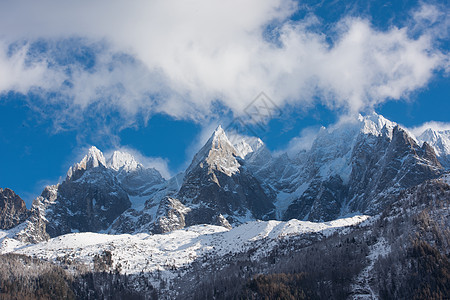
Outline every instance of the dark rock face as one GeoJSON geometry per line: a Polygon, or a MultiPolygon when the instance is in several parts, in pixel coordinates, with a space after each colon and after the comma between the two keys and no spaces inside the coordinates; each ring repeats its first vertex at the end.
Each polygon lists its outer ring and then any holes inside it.
{"type": "Polygon", "coordinates": [[[96,232],[107,229],[115,219],[131,206],[131,203],[126,192],[120,186],[116,178],[104,166],[100,166],[87,170],[81,177],[75,180],[69,179],[60,184],[57,191],[58,195],[54,204],[49,207],[45,217],[48,219],[47,229],[48,234],[53,237],[75,231],[84,232],[96,232]]]}
{"type": "MultiPolygon", "coordinates": [[[[294,218],[315,221],[327,221],[337,218],[344,208],[349,212],[356,212],[368,214],[375,214],[387,207],[400,191],[421,183],[426,180],[438,177],[444,171],[432,149],[426,142],[420,147],[401,127],[395,126],[391,132],[384,128],[382,134],[378,136],[370,134],[360,133],[351,152],[350,162],[351,172],[347,183],[344,182],[340,176],[331,174],[327,177],[316,175],[301,196],[293,201],[282,218],[286,220],[294,218]]],[[[307,164],[305,169],[314,170],[314,165],[307,164]]],[[[316,170],[311,173],[316,174],[320,172],[316,170]]]]}
{"type": "MultiPolygon", "coordinates": [[[[30,215],[24,223],[25,226],[18,232],[16,233],[15,238],[23,242],[30,243],[37,243],[49,240],[50,237],[46,230],[47,222],[45,218],[45,204],[38,200],[34,200],[30,211],[30,215]]],[[[46,188],[43,193],[49,192],[49,188],[46,188]]],[[[40,199],[42,196],[37,198],[40,199]]]]}
{"type": "Polygon", "coordinates": [[[92,147],[80,163],[75,164],[69,171],[65,180],[60,184],[43,192],[42,196],[38,198],[38,206],[44,207],[47,222],[46,231],[52,237],[72,232],[96,232],[107,229],[115,219],[131,206],[128,195],[121,186],[116,176],[116,172],[106,167],[106,161],[101,152],[97,148],[92,147]]]}
{"type": "Polygon", "coordinates": [[[206,223],[207,224],[215,224],[214,220],[221,214],[226,216],[230,223],[237,223],[239,216],[245,216],[250,211],[254,219],[267,219],[270,213],[274,208],[269,197],[267,196],[257,180],[248,172],[243,168],[239,168],[240,172],[231,176],[215,171],[208,172],[201,167],[188,175],[182,187],[178,196],[182,201],[190,206],[201,206],[192,211],[187,218],[187,224],[190,225],[206,223]]]}
{"type": "Polygon", "coordinates": [[[322,221],[336,219],[339,215],[347,195],[348,188],[343,183],[342,179],[338,176],[333,176],[324,182],[318,178],[312,181],[312,182],[303,194],[290,205],[284,216],[284,220],[289,220],[294,218],[298,219],[302,219],[322,221]]]}
{"type": "Polygon", "coordinates": [[[26,220],[30,214],[30,211],[26,208],[26,204],[15,192],[10,189],[6,188],[4,189],[0,188],[0,229],[9,229],[16,226],[26,220]]]}
{"type": "Polygon", "coordinates": [[[356,211],[361,211],[367,213],[374,213],[384,208],[389,204],[382,201],[386,195],[392,193],[396,194],[401,190],[417,185],[428,179],[436,178],[441,174],[443,170],[436,157],[433,150],[425,144],[421,147],[402,129],[397,126],[393,129],[393,134],[391,142],[386,136],[374,137],[370,137],[371,143],[363,142],[358,142],[354,150],[352,160],[352,172],[349,185],[349,201],[351,210],[356,211]]]}

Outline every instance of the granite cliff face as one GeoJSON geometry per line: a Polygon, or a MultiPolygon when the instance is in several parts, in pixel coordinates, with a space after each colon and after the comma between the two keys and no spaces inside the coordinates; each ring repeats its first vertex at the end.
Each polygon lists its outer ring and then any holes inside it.
{"type": "Polygon", "coordinates": [[[0,229],[9,229],[23,222],[28,217],[30,213],[26,206],[25,202],[13,191],[7,188],[4,189],[0,188],[0,229]]]}

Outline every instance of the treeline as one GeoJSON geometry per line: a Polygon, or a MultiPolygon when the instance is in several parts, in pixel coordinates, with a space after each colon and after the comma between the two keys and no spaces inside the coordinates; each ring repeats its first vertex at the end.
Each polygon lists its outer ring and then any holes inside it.
{"type": "Polygon", "coordinates": [[[110,272],[101,272],[99,273],[87,273],[82,276],[75,278],[72,284],[73,289],[77,299],[90,299],[94,300],[101,299],[109,299],[113,300],[130,299],[142,300],[147,299],[158,299],[159,291],[154,288],[153,287],[144,276],[127,276],[127,275],[110,272]]]}
{"type": "MultiPolygon", "coordinates": [[[[148,299],[158,299],[158,293],[148,281],[142,276],[132,276],[132,277],[114,272],[90,272],[77,276],[73,276],[61,267],[55,264],[23,255],[13,254],[0,255],[0,299],[9,300],[47,299],[51,300],[58,299],[148,299]]],[[[103,255],[106,260],[109,258],[107,253],[103,255]]]]}
{"type": "MultiPolygon", "coordinates": [[[[197,288],[193,291],[186,290],[186,294],[182,294],[180,298],[187,297],[190,292],[194,299],[346,299],[350,295],[352,281],[363,269],[367,264],[367,256],[369,252],[369,246],[377,241],[371,237],[361,239],[355,231],[343,238],[339,235],[335,235],[324,240],[310,243],[300,240],[292,240],[283,242],[266,256],[260,257],[254,257],[249,253],[234,256],[231,264],[224,266],[218,261],[215,269],[198,279],[197,288]]],[[[363,230],[354,229],[359,232],[363,230]]]]}
{"type": "Polygon", "coordinates": [[[50,263],[28,257],[23,255],[11,254],[0,255],[0,299],[75,299],[75,294],[72,288],[71,283],[72,279],[62,268],[50,263]]]}

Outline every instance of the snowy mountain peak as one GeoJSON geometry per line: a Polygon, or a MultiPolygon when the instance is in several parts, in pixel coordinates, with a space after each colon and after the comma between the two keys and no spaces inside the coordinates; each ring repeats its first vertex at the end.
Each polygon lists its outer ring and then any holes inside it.
{"type": "Polygon", "coordinates": [[[194,158],[186,173],[187,174],[199,166],[201,168],[207,167],[211,169],[219,170],[229,176],[237,172],[240,165],[236,160],[236,156],[240,156],[240,154],[229,140],[223,128],[219,125],[207,142],[194,157],[194,158]]]}
{"type": "Polygon", "coordinates": [[[361,125],[361,132],[365,134],[371,134],[375,136],[379,136],[382,135],[384,130],[387,130],[387,134],[391,139],[393,130],[397,125],[395,122],[393,122],[374,112],[373,113],[363,116],[361,114],[357,117],[361,125]]]}
{"type": "Polygon", "coordinates": [[[92,168],[97,167],[101,165],[106,166],[106,162],[103,154],[99,149],[94,146],[93,146],[89,149],[88,153],[78,165],[85,166],[85,168],[92,168]]]}
{"type": "Polygon", "coordinates": [[[436,130],[431,128],[427,128],[423,133],[418,136],[418,139],[421,143],[426,142],[433,148],[442,165],[447,168],[450,168],[450,130],[436,130]]]}
{"type": "Polygon", "coordinates": [[[99,149],[94,146],[93,146],[89,148],[88,153],[80,162],[73,165],[69,170],[67,174],[67,178],[71,178],[77,170],[85,170],[98,167],[101,166],[106,167],[106,161],[103,154],[99,149]]]}
{"type": "Polygon", "coordinates": [[[130,153],[119,151],[114,151],[111,157],[108,161],[108,167],[116,171],[123,170],[127,172],[136,170],[143,167],[130,153]]]}
{"type": "Polygon", "coordinates": [[[450,153],[450,130],[436,130],[431,128],[427,128],[423,133],[418,136],[418,139],[423,142],[426,142],[434,147],[436,151],[438,156],[445,154],[449,155],[450,153]]]}
{"type": "Polygon", "coordinates": [[[225,132],[222,126],[219,124],[214,133],[215,134],[225,134],[225,132]]]}
{"type": "Polygon", "coordinates": [[[419,139],[423,141],[437,141],[439,138],[439,132],[431,128],[427,128],[423,133],[418,136],[418,140],[419,139]]]}
{"type": "Polygon", "coordinates": [[[215,148],[219,147],[221,144],[222,143],[227,143],[231,145],[231,142],[229,141],[227,136],[221,125],[220,124],[214,132],[210,139],[212,147],[215,148]]]}

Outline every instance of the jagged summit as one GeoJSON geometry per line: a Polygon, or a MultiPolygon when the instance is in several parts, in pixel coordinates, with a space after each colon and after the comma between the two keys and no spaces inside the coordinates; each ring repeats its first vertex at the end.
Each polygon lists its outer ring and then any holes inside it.
{"type": "Polygon", "coordinates": [[[129,153],[121,151],[114,151],[110,159],[108,160],[107,165],[110,168],[116,171],[123,170],[127,172],[136,170],[139,168],[143,168],[143,165],[137,161],[134,157],[134,156],[129,153]]]}
{"type": "Polygon", "coordinates": [[[216,169],[230,176],[238,171],[240,165],[236,159],[236,156],[240,156],[238,152],[229,140],[221,125],[220,124],[205,144],[195,156],[185,174],[187,174],[198,168],[207,168],[210,170],[216,169]]]}
{"type": "Polygon", "coordinates": [[[29,212],[26,207],[25,202],[12,190],[8,188],[4,189],[0,188],[0,229],[9,229],[19,224],[25,220],[29,216],[29,212]]]}
{"type": "Polygon", "coordinates": [[[420,134],[417,138],[420,142],[425,143],[425,142],[432,147],[440,161],[443,166],[450,169],[450,130],[436,130],[431,128],[427,128],[424,132],[420,134]]]}
{"type": "Polygon", "coordinates": [[[434,148],[436,152],[437,156],[450,155],[450,130],[435,130],[431,128],[428,128],[421,134],[417,137],[421,141],[426,142],[434,148]]]}
{"type": "Polygon", "coordinates": [[[437,141],[440,137],[439,133],[438,131],[431,128],[427,128],[429,129],[425,129],[418,137],[418,139],[426,141],[437,141]]]}
{"type": "MultiPolygon", "coordinates": [[[[102,167],[115,171],[120,172],[126,172],[124,173],[146,169],[140,162],[139,163],[133,155],[127,152],[121,151],[114,151],[109,159],[106,160],[103,153],[99,149],[94,146],[89,148],[88,152],[80,162],[75,164],[69,168],[67,175],[67,179],[73,179],[75,173],[82,171],[82,172],[93,168],[102,167]]],[[[160,172],[154,170],[158,173],[160,172]]]]}
{"type": "Polygon", "coordinates": [[[256,137],[240,135],[236,133],[231,133],[236,141],[233,145],[229,138],[220,124],[205,144],[195,156],[191,164],[187,170],[186,174],[192,171],[195,167],[199,166],[203,168],[208,165],[211,169],[216,169],[230,176],[238,171],[240,164],[236,158],[237,157],[244,159],[250,154],[255,152],[265,147],[264,143],[260,138],[256,137]]]}
{"type": "Polygon", "coordinates": [[[228,141],[227,135],[226,134],[224,130],[221,125],[218,125],[218,126],[214,132],[213,132],[212,136],[212,140],[216,142],[219,140],[224,140],[228,141]]]}
{"type": "MultiPolygon", "coordinates": [[[[186,214],[186,225],[200,224],[204,223],[226,225],[227,221],[233,225],[239,224],[249,220],[268,218],[274,208],[269,197],[265,192],[258,181],[245,166],[242,151],[238,151],[228,138],[223,128],[219,126],[200,150],[195,156],[190,166],[186,171],[184,179],[177,196],[182,204],[188,206],[194,205],[193,209],[186,214]]],[[[242,141],[243,150],[248,153],[253,150],[251,143],[255,148],[262,143],[258,138],[242,141]]]]}
{"type": "Polygon", "coordinates": [[[88,151],[87,155],[78,163],[76,163],[70,168],[69,169],[67,173],[67,179],[71,179],[78,171],[83,171],[101,166],[106,167],[106,161],[103,154],[99,149],[94,146],[91,146],[88,151]]]}
{"type": "Polygon", "coordinates": [[[102,153],[97,147],[93,146],[89,149],[88,153],[78,164],[79,167],[84,169],[95,168],[101,165],[106,166],[106,162],[105,158],[102,153]]]}
{"type": "Polygon", "coordinates": [[[91,148],[90,146],[88,153],[79,164],[81,167],[88,168],[92,168],[97,167],[101,165],[106,166],[106,161],[103,154],[99,149],[94,146],[92,146],[91,148]]]}
{"type": "Polygon", "coordinates": [[[367,134],[371,134],[375,136],[379,136],[382,135],[385,129],[388,137],[392,138],[392,133],[393,129],[397,126],[397,123],[393,122],[374,112],[371,113],[364,116],[360,114],[358,117],[358,121],[360,122],[361,126],[361,132],[367,134]]]}

